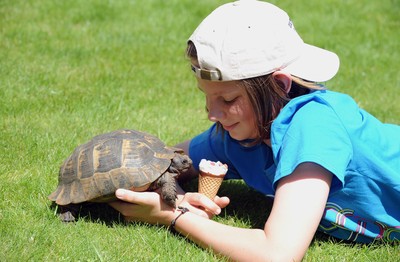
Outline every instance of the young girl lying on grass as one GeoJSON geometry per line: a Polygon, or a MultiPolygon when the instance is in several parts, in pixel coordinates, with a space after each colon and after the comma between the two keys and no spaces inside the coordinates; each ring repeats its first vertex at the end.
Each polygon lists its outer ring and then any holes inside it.
{"type": "MultiPolygon", "coordinates": [[[[304,43],[296,31],[289,17],[284,11],[269,3],[249,0],[233,2],[221,6],[204,19],[189,39],[187,53],[200,90],[205,94],[209,120],[215,123],[205,132],[179,145],[192,159],[196,168],[202,158],[224,162],[230,167],[225,179],[242,179],[251,187],[265,194],[275,196],[272,210],[263,230],[238,228],[221,224],[209,219],[230,203],[227,197],[215,197],[214,202],[201,194],[180,191],[178,201],[180,208],[174,209],[164,204],[156,192],[139,193],[119,189],[116,194],[121,201],[110,204],[129,220],[168,225],[173,221],[175,230],[202,246],[208,248],[233,260],[298,261],[302,259],[316,231],[319,230],[341,239],[369,242],[379,239],[390,240],[400,240],[400,126],[384,124],[358,106],[349,96],[328,90],[318,83],[327,81],[335,75],[339,67],[339,58],[332,52],[304,43]]],[[[190,175],[196,176],[198,171],[194,170],[190,175]]]]}

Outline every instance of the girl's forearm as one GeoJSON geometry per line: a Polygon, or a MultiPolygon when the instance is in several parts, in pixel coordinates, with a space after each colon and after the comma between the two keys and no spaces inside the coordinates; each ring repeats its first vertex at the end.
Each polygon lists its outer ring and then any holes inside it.
{"type": "Polygon", "coordinates": [[[257,229],[247,229],[228,226],[216,222],[196,215],[189,212],[181,216],[176,222],[175,229],[181,234],[194,242],[204,248],[210,248],[217,254],[222,255],[236,261],[249,261],[272,260],[270,259],[277,256],[272,250],[268,250],[267,238],[263,230],[257,229]]]}

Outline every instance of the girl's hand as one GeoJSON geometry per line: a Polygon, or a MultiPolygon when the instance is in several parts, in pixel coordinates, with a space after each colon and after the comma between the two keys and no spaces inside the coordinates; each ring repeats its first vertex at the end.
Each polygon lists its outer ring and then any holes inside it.
{"type": "MultiPolygon", "coordinates": [[[[117,201],[110,203],[111,206],[122,214],[127,221],[137,221],[146,222],[152,224],[158,224],[169,225],[172,220],[176,217],[176,210],[164,203],[160,196],[157,192],[138,192],[122,189],[118,189],[116,192],[116,197],[122,201],[117,201]]],[[[214,202],[203,195],[198,193],[187,193],[184,195],[178,195],[177,205],[186,207],[193,213],[201,216],[210,218],[221,212],[221,208],[225,207],[229,204],[229,200],[226,196],[221,198],[216,196],[214,202]]]]}

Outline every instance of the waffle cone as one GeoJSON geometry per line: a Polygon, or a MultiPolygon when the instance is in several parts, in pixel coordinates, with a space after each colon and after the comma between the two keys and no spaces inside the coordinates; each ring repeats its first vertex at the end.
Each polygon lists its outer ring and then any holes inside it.
{"type": "Polygon", "coordinates": [[[222,182],[224,178],[224,176],[214,176],[207,173],[201,172],[200,173],[199,177],[198,192],[203,194],[205,195],[212,200],[214,200],[215,195],[216,196],[222,182]]]}

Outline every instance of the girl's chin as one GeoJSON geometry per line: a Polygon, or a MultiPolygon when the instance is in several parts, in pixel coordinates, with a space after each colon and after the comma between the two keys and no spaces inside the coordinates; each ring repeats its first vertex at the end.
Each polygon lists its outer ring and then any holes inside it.
{"type": "Polygon", "coordinates": [[[238,141],[243,141],[247,140],[254,139],[253,137],[246,136],[242,134],[238,134],[238,133],[232,131],[228,131],[229,134],[231,138],[232,138],[238,141]]]}
{"type": "Polygon", "coordinates": [[[222,126],[226,133],[227,132],[229,133],[230,137],[238,141],[241,141],[254,139],[258,136],[255,134],[249,134],[252,132],[242,132],[245,130],[241,130],[239,123],[229,126],[222,126]]]}

